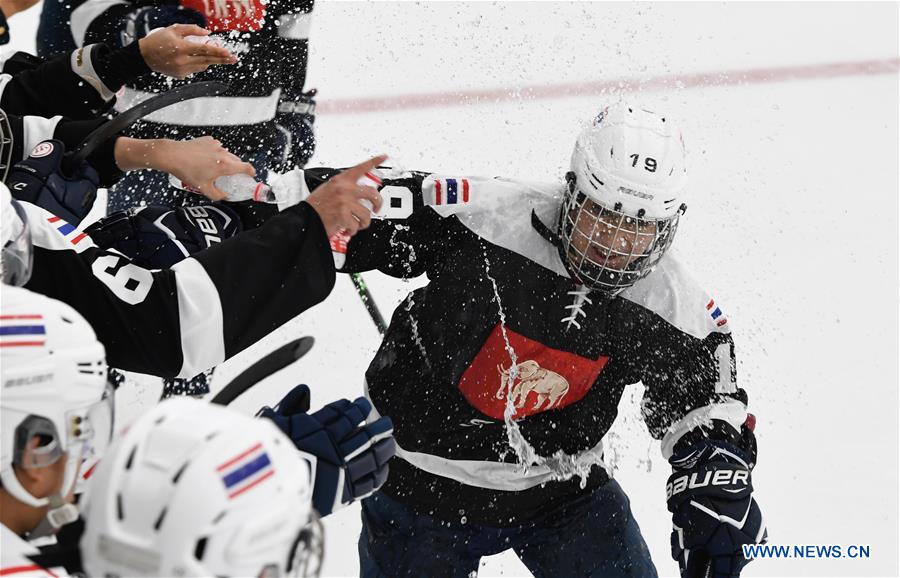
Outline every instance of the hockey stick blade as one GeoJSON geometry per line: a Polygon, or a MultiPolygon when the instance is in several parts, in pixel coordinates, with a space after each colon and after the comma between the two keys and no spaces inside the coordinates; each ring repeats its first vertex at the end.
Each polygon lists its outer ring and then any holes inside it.
{"type": "Polygon", "coordinates": [[[310,336],[304,336],[280,347],[265,356],[246,369],[231,381],[211,399],[210,403],[221,405],[228,405],[245,392],[261,381],[298,360],[310,351],[314,343],[314,338],[310,336]]]}
{"type": "Polygon", "coordinates": [[[117,115],[93,131],[79,144],[77,148],[66,155],[63,162],[64,172],[69,175],[73,174],[75,169],[93,152],[102,144],[114,135],[124,130],[142,118],[156,111],[174,104],[199,97],[207,97],[220,95],[230,88],[228,84],[215,81],[205,81],[179,86],[146,100],[117,115]]]}

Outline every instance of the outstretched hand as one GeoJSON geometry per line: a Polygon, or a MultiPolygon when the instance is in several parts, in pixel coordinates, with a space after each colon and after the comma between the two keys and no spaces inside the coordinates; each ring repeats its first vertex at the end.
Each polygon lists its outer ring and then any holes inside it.
{"type": "Polygon", "coordinates": [[[138,40],[140,52],[149,68],[162,74],[180,79],[192,74],[204,71],[211,65],[222,64],[233,64],[237,62],[237,57],[227,49],[212,43],[195,42],[187,37],[194,36],[204,37],[209,35],[209,31],[194,24],[174,24],[165,28],[159,29],[138,40]]]}
{"type": "Polygon", "coordinates": [[[152,168],[171,174],[192,190],[214,201],[225,199],[227,194],[215,186],[214,182],[218,177],[242,173],[252,176],[256,174],[253,166],[231,153],[217,140],[208,136],[182,141],[177,141],[168,139],[148,140],[119,137],[116,141],[114,151],[116,161],[119,168],[124,171],[152,168]]]}
{"type": "Polygon", "coordinates": [[[214,182],[218,177],[238,174],[257,175],[254,167],[226,149],[221,142],[209,136],[205,136],[185,141],[171,141],[163,152],[168,172],[178,178],[192,189],[214,201],[226,199],[227,194],[215,186],[214,182]]]}
{"type": "Polygon", "coordinates": [[[306,200],[319,215],[329,237],[343,230],[351,237],[359,231],[368,227],[371,221],[371,214],[380,210],[382,202],[381,195],[372,187],[359,184],[360,179],[388,159],[387,155],[379,155],[340,173],[316,188],[306,200]],[[367,201],[371,206],[366,206],[362,201],[367,201]]]}

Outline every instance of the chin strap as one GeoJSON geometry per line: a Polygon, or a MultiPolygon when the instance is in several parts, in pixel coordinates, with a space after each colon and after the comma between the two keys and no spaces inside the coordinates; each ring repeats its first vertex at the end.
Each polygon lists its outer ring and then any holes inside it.
{"type": "Polygon", "coordinates": [[[52,534],[61,527],[78,519],[79,515],[78,507],[65,501],[62,493],[56,493],[46,498],[38,498],[34,496],[24,488],[12,468],[8,468],[0,473],[3,486],[15,499],[33,508],[49,507],[47,513],[35,529],[28,534],[31,539],[52,534]]]}
{"type": "Polygon", "coordinates": [[[557,248],[560,248],[562,243],[558,234],[550,229],[546,224],[544,224],[533,209],[531,216],[531,222],[534,229],[544,238],[557,248]]]}

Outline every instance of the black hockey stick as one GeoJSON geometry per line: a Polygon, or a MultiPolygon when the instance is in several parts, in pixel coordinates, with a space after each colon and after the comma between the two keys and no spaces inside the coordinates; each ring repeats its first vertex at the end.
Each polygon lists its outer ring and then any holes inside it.
{"type": "Polygon", "coordinates": [[[351,273],[351,279],[361,299],[376,327],[380,335],[384,336],[387,326],[385,321],[360,273],[351,273]]]}
{"type": "Polygon", "coordinates": [[[220,95],[229,88],[229,84],[213,81],[205,81],[180,86],[147,99],[125,111],[120,113],[94,130],[72,151],[66,154],[63,163],[64,173],[71,175],[92,152],[114,135],[124,130],[142,118],[156,111],[174,104],[199,97],[207,97],[220,95]]]}
{"type": "Polygon", "coordinates": [[[232,380],[211,399],[210,403],[221,405],[227,405],[262,380],[298,360],[310,351],[314,343],[314,337],[304,336],[280,347],[265,356],[249,367],[232,380]]]}

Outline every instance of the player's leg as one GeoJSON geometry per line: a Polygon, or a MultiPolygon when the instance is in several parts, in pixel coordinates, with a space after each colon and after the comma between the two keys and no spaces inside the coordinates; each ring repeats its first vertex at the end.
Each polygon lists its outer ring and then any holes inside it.
{"type": "Polygon", "coordinates": [[[587,496],[543,518],[519,540],[515,547],[516,553],[536,578],[564,576],[571,577],[635,578],[656,578],[657,574],[648,549],[630,509],[629,500],[616,481],[612,480],[587,496]]]}
{"type": "Polygon", "coordinates": [[[465,578],[476,574],[481,556],[488,553],[482,551],[482,547],[490,547],[493,537],[490,531],[483,532],[477,527],[470,527],[444,522],[433,517],[417,515],[398,501],[387,496],[382,492],[376,492],[373,496],[362,501],[362,530],[358,544],[360,559],[360,575],[364,578],[398,578],[411,577],[448,578],[465,578]]]}

